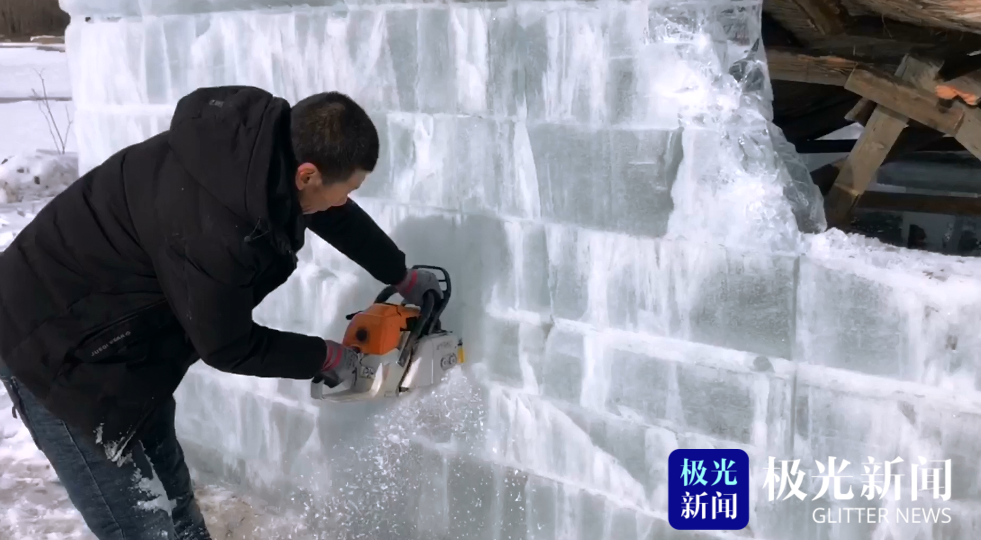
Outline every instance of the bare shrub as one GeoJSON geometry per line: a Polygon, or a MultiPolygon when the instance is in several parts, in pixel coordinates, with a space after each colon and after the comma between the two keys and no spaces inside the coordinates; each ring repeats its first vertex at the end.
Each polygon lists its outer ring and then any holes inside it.
{"type": "Polygon", "coordinates": [[[66,125],[64,134],[63,135],[51,107],[51,101],[46,92],[46,84],[41,71],[35,70],[41,82],[42,92],[40,96],[35,89],[31,89],[40,110],[46,121],[50,134],[59,153],[64,154],[66,150],[69,135],[73,121],[69,113],[67,104],[65,105],[66,125]]]}

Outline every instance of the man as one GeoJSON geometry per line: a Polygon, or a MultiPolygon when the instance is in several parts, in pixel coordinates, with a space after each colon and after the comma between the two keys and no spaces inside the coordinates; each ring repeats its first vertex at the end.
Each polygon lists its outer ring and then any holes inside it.
{"type": "Polygon", "coordinates": [[[388,236],[348,197],[375,167],[380,146],[376,129],[363,109],[341,93],[318,94],[291,106],[285,101],[252,87],[200,88],[179,101],[169,130],[117,153],[78,180],[47,205],[0,257],[0,374],[22,418],[90,528],[100,540],[209,539],[174,430],[174,393],[189,367],[199,359],[218,370],[251,376],[308,379],[326,375],[349,378],[357,353],[336,342],[262,327],[253,322],[252,309],[293,273],[307,227],[383,283],[393,285],[409,303],[419,304],[425,291],[440,291],[435,274],[406,270],[405,257],[388,236]]]}

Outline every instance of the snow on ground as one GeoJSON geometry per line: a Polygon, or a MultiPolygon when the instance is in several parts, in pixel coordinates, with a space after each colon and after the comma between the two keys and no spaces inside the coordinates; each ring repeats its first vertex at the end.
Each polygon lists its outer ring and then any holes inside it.
{"type": "MultiPolygon", "coordinates": [[[[54,150],[60,148],[50,133],[49,124],[41,110],[45,103],[32,100],[34,93],[42,94],[42,76],[48,99],[47,105],[62,134],[66,133],[69,119],[74,119],[74,107],[71,101],[70,79],[66,53],[56,50],[42,50],[38,47],[6,44],[0,47],[0,160],[21,153],[32,153],[39,149],[54,150]]],[[[74,135],[70,131],[65,151],[76,152],[74,135]]]]}
{"type": "Polygon", "coordinates": [[[74,155],[68,155],[51,152],[40,151],[32,154],[16,154],[10,157],[0,159],[0,204],[9,204],[44,200],[48,200],[62,191],[77,178],[77,160],[74,155]]]}
{"type": "Polygon", "coordinates": [[[63,45],[40,47],[22,44],[4,44],[0,49],[0,86],[0,98],[20,98],[32,96],[31,89],[37,90],[38,94],[42,94],[42,87],[38,72],[43,76],[45,88],[49,97],[67,98],[71,96],[69,71],[63,45]]]}
{"type": "MultiPolygon", "coordinates": [[[[64,155],[50,133],[48,122],[35,101],[30,101],[32,88],[41,93],[40,81],[35,70],[42,71],[49,97],[71,98],[67,59],[65,53],[45,47],[0,45],[0,250],[6,248],[16,235],[51,198],[77,178],[74,131],[69,132],[64,155]]],[[[77,539],[94,540],[44,456],[36,447],[21,420],[12,417],[12,401],[0,384],[0,539],[9,540],[77,539]]],[[[199,486],[197,494],[213,538],[249,540],[263,538],[305,538],[298,519],[264,511],[261,503],[214,486],[199,486]]],[[[48,102],[63,134],[69,117],[74,117],[74,109],[70,100],[48,102]]]]}
{"type": "MultiPolygon", "coordinates": [[[[49,131],[48,124],[40,110],[38,101],[27,101],[5,102],[0,99],[0,159],[16,154],[33,152],[39,149],[53,150],[58,149],[49,131]]],[[[64,135],[68,117],[74,119],[74,107],[71,101],[49,101],[51,111],[57,122],[59,130],[64,135]]],[[[77,151],[73,125],[67,137],[66,151],[72,153],[77,151]]]]}
{"type": "Polygon", "coordinates": [[[29,222],[50,198],[74,180],[77,175],[76,145],[73,130],[68,129],[68,121],[74,118],[74,108],[71,100],[70,81],[66,54],[50,47],[39,47],[21,44],[4,44],[0,49],[0,249],[6,248],[20,229],[29,222]],[[48,97],[70,99],[66,101],[49,100],[46,104],[32,99],[34,90],[41,94],[42,87],[37,71],[43,75],[48,97]],[[57,134],[53,137],[52,130],[55,124],[65,140],[64,155],[57,134]],[[49,106],[54,123],[41,110],[49,106]]]}
{"type": "MultiPolygon", "coordinates": [[[[51,139],[39,134],[46,126],[43,117],[32,102],[0,104],[0,250],[5,249],[17,234],[52,197],[64,189],[77,178],[77,155],[71,152],[60,153],[51,139]],[[19,107],[29,111],[28,106],[34,108],[34,115],[27,114],[6,116],[10,109],[19,107]],[[18,126],[14,130],[9,126],[18,126]],[[12,136],[10,131],[17,131],[12,136]]],[[[74,149],[74,137],[69,137],[69,150],[74,149]]]]}
{"type": "MultiPolygon", "coordinates": [[[[28,432],[19,419],[13,419],[11,399],[0,384],[0,538],[7,540],[59,540],[64,539],[95,540],[71,502],[43,454],[36,448],[28,432]]],[[[213,538],[235,540],[307,538],[299,518],[263,511],[263,504],[215,486],[199,485],[196,492],[213,538]]]]}
{"type": "MultiPolygon", "coordinates": [[[[77,539],[92,540],[96,539],[87,529],[42,453],[38,451],[20,420],[12,418],[10,397],[0,387],[0,538],[8,540],[77,539]]],[[[289,519],[258,511],[261,505],[214,486],[199,486],[197,494],[213,538],[249,540],[260,538],[303,538],[303,530],[297,524],[299,520],[289,519]]]]}

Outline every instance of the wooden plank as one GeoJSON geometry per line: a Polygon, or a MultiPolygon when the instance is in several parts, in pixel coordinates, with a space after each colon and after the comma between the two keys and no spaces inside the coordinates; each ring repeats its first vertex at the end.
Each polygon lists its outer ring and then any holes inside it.
{"type": "Polygon", "coordinates": [[[959,142],[976,157],[981,159],[981,110],[975,108],[971,108],[962,103],[958,103],[954,106],[962,112],[964,119],[958,131],[955,135],[955,139],[959,142]]]}
{"type": "Polygon", "coordinates": [[[846,229],[852,208],[873,180],[875,172],[881,165],[906,125],[907,118],[889,109],[878,107],[873,114],[857,144],[842,166],[825,200],[825,211],[829,226],[846,229]]]}
{"type": "Polygon", "coordinates": [[[876,107],[876,103],[866,98],[861,98],[849,112],[845,116],[846,119],[852,122],[858,123],[864,126],[868,121],[876,107]]]}
{"type": "Polygon", "coordinates": [[[847,13],[838,0],[793,0],[807,16],[813,27],[819,32],[824,35],[838,35],[844,33],[850,21],[847,13]]]}
{"type": "MultiPolygon", "coordinates": [[[[847,229],[849,219],[852,209],[874,178],[875,173],[890,153],[908,122],[908,117],[886,107],[880,106],[875,109],[858,141],[842,166],[825,199],[825,212],[829,226],[847,229]]],[[[903,62],[903,77],[902,81],[917,81],[935,77],[940,68],[940,63],[922,61],[912,57],[906,57],[903,62]]],[[[873,95],[863,96],[877,101],[873,95]]],[[[903,85],[913,85],[909,82],[904,82],[903,85]]],[[[880,79],[872,79],[874,83],[880,79]]]]}
{"type": "MultiPolygon", "coordinates": [[[[884,163],[892,162],[909,153],[923,149],[943,139],[943,134],[936,131],[927,129],[919,130],[907,128],[902,133],[885,159],[884,163]]],[[[819,187],[823,196],[827,196],[836,180],[847,158],[845,158],[819,168],[811,172],[812,181],[819,187]]]]}
{"type": "Polygon", "coordinates": [[[783,48],[768,48],[767,53],[768,67],[771,79],[816,84],[839,86],[844,86],[852,70],[859,64],[855,61],[833,56],[814,56],[798,50],[783,48]]]}
{"type": "MultiPolygon", "coordinates": [[[[844,117],[850,121],[855,122],[864,126],[868,121],[876,106],[875,102],[865,98],[861,98],[852,109],[844,117]]],[[[928,89],[933,83],[933,76],[926,80],[921,80],[915,77],[910,80],[917,86],[921,86],[928,89]]],[[[895,70],[895,76],[901,78],[905,78],[907,62],[904,60],[895,70]]]]}
{"type": "Polygon", "coordinates": [[[963,216],[981,216],[981,198],[950,196],[940,196],[903,193],[896,193],[871,191],[865,193],[855,207],[865,210],[874,210],[904,212],[915,212],[963,216]]]}
{"type": "Polygon", "coordinates": [[[960,109],[951,107],[933,93],[917,87],[910,82],[880,71],[860,66],[853,71],[845,85],[846,89],[910,118],[939,131],[952,135],[956,134],[963,119],[963,113],[960,109]]]}
{"type": "Polygon", "coordinates": [[[951,46],[955,45],[970,50],[975,50],[981,48],[981,34],[908,23],[881,16],[864,16],[852,17],[845,32],[848,36],[868,38],[931,47],[940,44],[951,46]]]}

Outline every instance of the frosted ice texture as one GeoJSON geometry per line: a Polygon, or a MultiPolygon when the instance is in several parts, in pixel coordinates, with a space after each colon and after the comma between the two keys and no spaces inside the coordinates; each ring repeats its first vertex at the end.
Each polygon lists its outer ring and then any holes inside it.
{"type": "MultiPolygon", "coordinates": [[[[239,0],[110,2],[61,0],[74,19],[68,31],[82,171],[124,146],[166,129],[175,100],[200,85],[254,84],[292,100],[333,88],[351,94],[373,114],[383,141],[381,163],[356,197],[416,262],[448,267],[457,289],[444,321],[465,338],[470,362],[462,374],[437,392],[394,403],[322,405],[309,401],[307,383],[234,377],[196,365],[179,391],[179,429],[190,459],[203,473],[246,486],[284,505],[301,506],[326,538],[646,539],[710,537],[671,530],[665,516],[667,454],[677,447],[744,447],[758,468],[770,457],[802,460],[801,467],[814,473],[813,459],[846,458],[856,467],[871,453],[877,459],[956,458],[956,499],[978,495],[977,466],[967,459],[977,447],[981,402],[976,391],[981,270],[976,263],[919,255],[832,233],[810,236],[825,227],[819,194],[794,150],[770,121],[771,92],[760,41],[759,2],[594,2],[424,3],[244,2],[239,0]]],[[[340,336],[346,313],[365,307],[380,287],[365,273],[311,235],[297,274],[255,312],[265,324],[328,337],[340,336]]],[[[867,529],[814,524],[809,511],[829,500],[768,502],[760,488],[746,535],[769,539],[868,538],[867,529]]],[[[978,506],[959,502],[950,538],[968,538],[978,506]]],[[[887,531],[893,539],[942,538],[927,526],[887,531]]]]}

